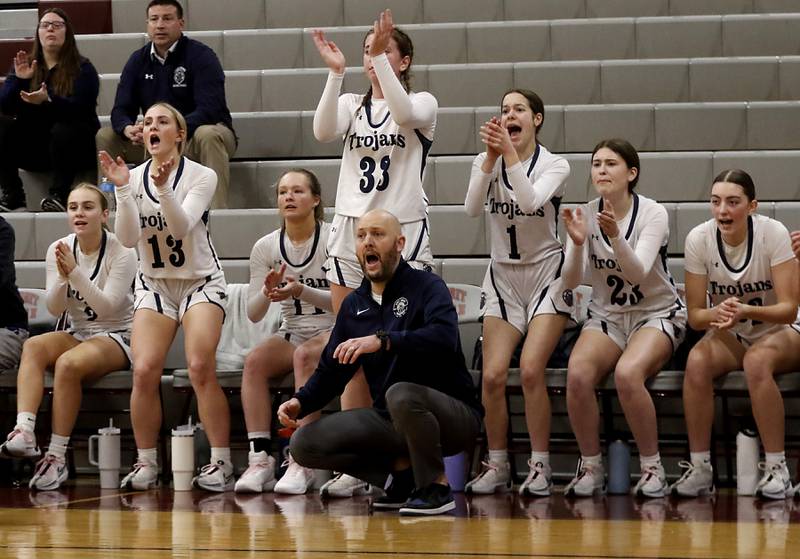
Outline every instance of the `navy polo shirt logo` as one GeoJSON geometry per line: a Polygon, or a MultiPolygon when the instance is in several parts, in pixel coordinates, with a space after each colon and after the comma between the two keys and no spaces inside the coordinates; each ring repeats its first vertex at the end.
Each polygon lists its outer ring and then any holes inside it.
{"type": "Polygon", "coordinates": [[[408,301],[405,297],[401,297],[395,301],[393,305],[393,311],[395,316],[399,318],[405,315],[409,305],[408,301]]]}
{"type": "Polygon", "coordinates": [[[182,66],[178,66],[174,71],[173,78],[174,80],[173,87],[186,87],[185,81],[186,77],[186,69],[182,66]]]}

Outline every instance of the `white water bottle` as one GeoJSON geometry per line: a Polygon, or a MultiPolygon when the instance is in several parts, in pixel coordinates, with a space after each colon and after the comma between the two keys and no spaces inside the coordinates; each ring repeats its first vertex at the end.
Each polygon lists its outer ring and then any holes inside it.
{"type": "Polygon", "coordinates": [[[184,425],[172,430],[171,445],[171,455],[173,479],[173,489],[176,491],[186,491],[191,490],[195,467],[194,436],[194,427],[191,423],[191,417],[188,425],[184,425]]]}
{"type": "Polygon", "coordinates": [[[737,490],[737,495],[754,495],[759,479],[759,473],[758,464],[760,457],[759,439],[755,431],[748,429],[743,429],[737,434],[736,441],[736,468],[737,490]]]}
{"type": "Polygon", "coordinates": [[[99,429],[97,434],[89,437],[89,462],[93,465],[97,466],[100,472],[100,488],[105,489],[115,489],[119,487],[119,474],[121,465],[120,446],[120,429],[113,426],[113,419],[110,419],[108,427],[99,429]]]}

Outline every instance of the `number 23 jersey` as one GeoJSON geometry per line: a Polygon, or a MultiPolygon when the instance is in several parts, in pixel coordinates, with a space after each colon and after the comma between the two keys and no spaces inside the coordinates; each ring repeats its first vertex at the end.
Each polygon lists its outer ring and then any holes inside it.
{"type": "Polygon", "coordinates": [[[600,229],[596,216],[602,210],[603,204],[600,198],[593,200],[582,208],[587,225],[587,240],[588,250],[586,263],[591,277],[592,292],[589,310],[592,315],[607,316],[611,314],[631,312],[661,312],[683,307],[667,265],[667,246],[669,235],[666,209],[656,201],[634,193],[630,209],[624,219],[618,222],[620,234],[624,236],[631,248],[635,251],[640,238],[647,228],[658,228],[658,231],[647,231],[661,237],[659,254],[645,278],[635,285],[625,279],[612,248],[610,239],[600,229]]]}
{"type": "MultiPolygon", "coordinates": [[[[378,208],[389,209],[402,224],[426,219],[427,200],[422,186],[426,162],[433,140],[435,120],[426,127],[413,129],[398,125],[393,119],[387,102],[383,99],[372,99],[371,104],[359,109],[363,96],[355,94],[344,94],[339,99],[339,105],[353,115],[350,126],[343,138],[343,153],[335,206],[337,214],[358,218],[371,209],[378,208]]],[[[408,94],[414,103],[429,103],[436,106],[436,99],[426,92],[408,94]]]]}
{"type": "MultiPolygon", "coordinates": [[[[205,210],[182,239],[174,239],[159,201],[158,194],[150,176],[151,160],[131,170],[130,182],[133,196],[139,210],[139,223],[141,230],[138,245],[141,271],[149,278],[200,279],[222,270],[208,232],[209,210],[205,210]]],[[[189,195],[198,195],[204,190],[211,190],[210,200],[216,185],[216,176],[214,171],[185,157],[181,157],[176,169],[172,171],[167,181],[172,187],[177,204],[182,205],[189,195]]]]}

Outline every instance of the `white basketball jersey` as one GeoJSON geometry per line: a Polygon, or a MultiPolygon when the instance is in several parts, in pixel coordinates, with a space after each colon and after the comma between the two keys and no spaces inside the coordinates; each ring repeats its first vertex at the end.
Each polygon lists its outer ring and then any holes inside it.
{"type": "MultiPolygon", "coordinates": [[[[499,157],[495,165],[492,178],[487,190],[487,209],[490,235],[491,257],[494,262],[513,264],[534,264],[563,251],[562,245],[558,238],[557,225],[560,203],[566,188],[565,184],[561,185],[552,198],[533,213],[525,213],[518,205],[516,195],[509,182],[503,157],[499,157]]],[[[552,154],[543,146],[538,144],[531,158],[521,163],[533,186],[544,172],[554,164],[565,161],[562,157],[552,154]]],[[[484,153],[477,158],[485,157],[484,153]]]]}
{"type": "MultiPolygon", "coordinates": [[[[124,299],[124,303],[120,304],[118,314],[110,317],[99,317],[80,293],[70,284],[67,289],[66,313],[72,329],[92,333],[126,331],[131,329],[133,313],[133,287],[132,280],[126,291],[115,295],[124,299]]],[[[82,254],[76,235],[72,234],[54,243],[48,251],[54,250],[56,244],[62,241],[70,247],[77,264],[93,284],[103,291],[112,268],[120,265],[121,259],[127,258],[136,259],[133,249],[124,247],[112,232],[103,231],[103,236],[99,250],[89,256],[82,254]]]]}
{"type": "MultiPolygon", "coordinates": [[[[352,121],[343,138],[343,153],[335,207],[337,214],[358,218],[371,209],[382,208],[390,211],[403,223],[425,219],[428,202],[422,187],[427,158],[433,141],[435,122],[427,128],[413,129],[399,126],[392,118],[386,101],[382,99],[372,99],[370,104],[359,109],[363,96],[355,94],[345,94],[339,98],[352,116],[352,121]]],[[[430,96],[428,92],[412,93],[408,96],[430,96]]]]}
{"type": "MultiPolygon", "coordinates": [[[[635,285],[624,279],[609,240],[599,227],[596,216],[603,208],[602,199],[598,198],[582,207],[587,224],[588,260],[586,264],[590,271],[592,290],[589,310],[592,315],[606,316],[610,314],[633,312],[660,312],[683,307],[667,265],[667,246],[669,235],[668,227],[663,232],[660,255],[643,281],[635,285]]],[[[658,213],[666,214],[665,208],[653,200],[634,193],[630,210],[624,219],[618,223],[620,232],[634,251],[643,231],[658,213]]]]}
{"type": "MultiPolygon", "coordinates": [[[[151,159],[131,171],[130,182],[133,197],[139,209],[141,233],[138,244],[140,267],[145,276],[153,278],[178,279],[201,279],[221,270],[208,230],[209,211],[205,212],[202,217],[190,231],[180,240],[176,239],[170,234],[166,220],[162,212],[155,186],[150,182],[151,159]]],[[[177,203],[182,204],[195,182],[208,179],[214,171],[182,156],[177,168],[173,170],[168,179],[168,183],[172,185],[177,203]]]]}
{"type": "MultiPolygon", "coordinates": [[[[764,306],[776,304],[777,299],[770,269],[793,258],[789,233],[784,224],[765,216],[756,214],[748,217],[748,233],[746,242],[738,247],[730,247],[725,244],[714,218],[695,227],[686,238],[685,269],[691,273],[707,276],[708,282],[707,290],[712,307],[731,297],[736,297],[745,304],[764,306]]],[[[730,330],[749,339],[754,340],[782,326],[750,320],[742,320],[730,330]]]]}
{"type": "MultiPolygon", "coordinates": [[[[279,270],[282,265],[286,264],[285,276],[292,276],[299,282],[317,289],[329,290],[330,286],[326,277],[328,253],[326,249],[330,232],[330,223],[318,224],[314,235],[304,243],[296,246],[290,241],[283,228],[272,232],[258,240],[252,249],[250,262],[251,276],[251,288],[260,289],[264,279],[270,269],[279,270]]],[[[281,302],[282,328],[288,331],[295,331],[313,329],[322,331],[333,326],[335,317],[332,313],[295,298],[287,298],[281,302]]]]}

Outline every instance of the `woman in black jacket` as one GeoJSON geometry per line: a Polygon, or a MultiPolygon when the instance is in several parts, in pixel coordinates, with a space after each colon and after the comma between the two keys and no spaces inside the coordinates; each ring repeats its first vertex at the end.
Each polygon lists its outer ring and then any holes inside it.
{"type": "Polygon", "coordinates": [[[47,211],[64,211],[66,199],[78,171],[95,169],[95,149],[94,136],[99,127],[96,111],[99,82],[97,71],[88,59],[81,57],[76,44],[72,26],[66,13],[62,9],[54,8],[46,11],[39,20],[32,53],[21,51],[14,57],[14,68],[7,78],[0,93],[0,109],[5,116],[0,121],[0,183],[3,193],[0,203],[0,211],[24,210],[26,206],[25,195],[17,169],[54,172],[49,195],[41,201],[41,208],[47,211]]]}

